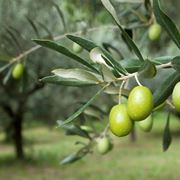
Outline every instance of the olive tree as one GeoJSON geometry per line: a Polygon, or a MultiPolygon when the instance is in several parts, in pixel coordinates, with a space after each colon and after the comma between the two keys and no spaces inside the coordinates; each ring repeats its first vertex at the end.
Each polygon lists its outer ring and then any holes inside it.
{"type": "Polygon", "coordinates": [[[57,120],[58,126],[66,130],[67,135],[78,135],[89,139],[88,143],[76,142],[83,145],[78,152],[74,153],[62,160],[62,164],[70,163],[80,159],[92,151],[96,143],[99,152],[103,154],[109,151],[112,147],[109,137],[110,132],[119,137],[128,135],[133,129],[134,123],[139,123],[143,130],[147,132],[151,130],[153,120],[151,114],[158,109],[163,107],[165,104],[169,107],[166,126],[164,131],[163,146],[164,151],[167,150],[171,142],[171,136],[169,128],[170,113],[177,113],[180,109],[180,103],[179,86],[180,76],[179,72],[180,58],[179,53],[172,56],[165,55],[160,57],[146,58],[139,49],[138,45],[134,40],[132,34],[132,29],[137,29],[143,26],[149,26],[148,34],[150,41],[157,41],[161,33],[162,29],[166,31],[168,35],[175,44],[179,51],[180,45],[180,34],[175,24],[161,9],[159,0],[153,0],[152,7],[150,1],[144,1],[145,15],[139,13],[137,16],[143,21],[132,23],[130,27],[123,26],[120,21],[115,9],[109,0],[101,0],[101,2],[114,20],[127,46],[133,53],[133,57],[129,58],[123,57],[119,51],[111,45],[103,44],[103,47],[86,38],[69,34],[66,37],[84,49],[89,53],[89,60],[77,55],[68,48],[54,41],[43,39],[34,39],[34,42],[42,46],[64,54],[82,65],[81,68],[59,68],[52,71],[53,75],[42,78],[41,81],[45,83],[52,83],[65,86],[71,86],[80,87],[87,86],[100,87],[96,93],[73,114],[65,120],[57,120]],[[85,126],[88,119],[81,118],[83,114],[90,114],[95,116],[97,112],[105,113],[97,106],[92,104],[98,96],[104,93],[116,98],[117,103],[110,109],[109,120],[101,132],[97,132],[93,127],[85,126]],[[158,81],[158,85],[154,90],[150,87],[149,83],[158,76],[162,72],[166,72],[164,78],[158,81]],[[135,87],[130,87],[129,82],[134,78],[136,82],[135,87]],[[114,50],[119,54],[119,57],[114,57],[109,49],[114,50]]]}

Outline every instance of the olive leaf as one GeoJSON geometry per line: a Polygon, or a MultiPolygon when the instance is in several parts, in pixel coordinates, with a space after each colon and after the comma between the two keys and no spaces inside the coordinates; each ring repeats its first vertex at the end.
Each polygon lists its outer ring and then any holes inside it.
{"type": "Polygon", "coordinates": [[[180,47],[180,34],[174,22],[161,10],[160,5],[160,1],[158,0],[153,0],[153,7],[156,18],[158,22],[167,32],[171,38],[175,43],[178,47],[179,49],[180,47]]]}
{"type": "Polygon", "coordinates": [[[82,86],[88,86],[97,85],[97,83],[95,80],[94,82],[90,81],[91,82],[87,81],[83,81],[72,78],[63,78],[57,75],[51,75],[53,76],[48,76],[41,79],[39,80],[45,83],[58,84],[56,85],[71,86],[79,87],[82,86]]]}
{"type": "MultiPolygon", "coordinates": [[[[62,127],[66,132],[66,135],[79,135],[79,136],[91,139],[91,138],[87,132],[81,129],[78,125],[71,124],[67,124],[62,127]]],[[[62,122],[61,121],[57,121],[58,124],[62,124],[62,122]]]]}
{"type": "Polygon", "coordinates": [[[76,61],[84,65],[90,69],[96,72],[98,72],[96,68],[94,67],[89,63],[85,60],[75,54],[65,47],[56,42],[50,40],[46,40],[34,39],[33,41],[40,45],[44,47],[46,47],[61,53],[66,56],[71,58],[76,61]]]}
{"type": "Polygon", "coordinates": [[[154,64],[158,65],[165,64],[172,61],[174,57],[175,56],[161,56],[163,57],[158,57],[154,58],[151,60],[154,64]]]}
{"type": "Polygon", "coordinates": [[[133,73],[138,71],[139,69],[143,64],[143,62],[138,60],[139,59],[133,59],[135,58],[131,59],[133,58],[128,59],[130,58],[121,60],[121,63],[124,68],[130,73],[133,73]]]}
{"type": "Polygon", "coordinates": [[[163,151],[169,150],[168,149],[171,143],[172,139],[170,129],[170,113],[169,111],[167,118],[166,124],[164,129],[163,138],[163,151]]]}
{"type": "Polygon", "coordinates": [[[71,79],[75,79],[81,81],[85,81],[86,83],[86,81],[90,83],[97,83],[102,80],[101,76],[92,72],[82,69],[77,68],[71,69],[64,69],[60,68],[62,69],[56,69],[51,72],[58,76],[64,78],[71,79]]]}
{"type": "Polygon", "coordinates": [[[107,10],[114,19],[116,23],[121,31],[123,36],[126,41],[126,42],[132,49],[136,55],[139,59],[140,61],[144,61],[144,59],[142,55],[136,45],[133,41],[129,35],[123,28],[117,16],[116,12],[114,8],[110,2],[109,0],[101,0],[102,3],[107,10]]]}
{"type": "Polygon", "coordinates": [[[67,156],[59,163],[62,165],[69,164],[74,162],[82,158],[75,153],[72,154],[67,156]]]}

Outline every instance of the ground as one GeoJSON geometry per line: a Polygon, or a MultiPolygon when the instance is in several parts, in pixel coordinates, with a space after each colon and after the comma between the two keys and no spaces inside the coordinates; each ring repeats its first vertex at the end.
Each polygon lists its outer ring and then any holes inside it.
{"type": "MultiPolygon", "coordinates": [[[[61,129],[50,129],[44,126],[39,127],[27,128],[24,132],[24,136],[28,142],[26,145],[26,152],[30,158],[28,162],[18,162],[14,160],[13,147],[8,144],[0,144],[0,179],[5,180],[57,180],[61,179],[66,180],[115,180],[119,179],[126,180],[179,180],[180,178],[180,173],[179,169],[180,165],[179,151],[180,147],[180,122],[174,118],[171,119],[171,127],[173,134],[173,140],[171,146],[167,152],[162,152],[162,134],[166,119],[164,115],[160,114],[155,120],[153,131],[150,133],[143,133],[137,128],[137,142],[132,144],[129,140],[129,137],[121,138],[117,138],[113,136],[114,148],[110,153],[104,156],[100,155],[95,152],[91,155],[90,155],[76,163],[70,165],[62,166],[58,163],[62,158],[69,153],[74,152],[72,151],[79,147],[73,143],[80,138],[78,137],[66,137],[61,129]]],[[[2,132],[0,135],[0,140],[4,139],[2,132]]]]}

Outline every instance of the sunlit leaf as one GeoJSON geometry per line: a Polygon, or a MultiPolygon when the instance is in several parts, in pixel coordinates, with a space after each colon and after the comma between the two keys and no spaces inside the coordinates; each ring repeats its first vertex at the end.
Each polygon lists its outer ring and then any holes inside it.
{"type": "Polygon", "coordinates": [[[82,86],[88,86],[97,85],[97,82],[87,81],[83,81],[72,78],[63,78],[57,75],[52,75],[54,76],[48,76],[41,79],[42,82],[54,84],[66,86],[73,86],[77,87],[82,86]]]}
{"type": "Polygon", "coordinates": [[[91,82],[93,83],[97,83],[102,80],[101,76],[92,72],[82,69],[77,68],[71,69],[64,69],[60,68],[62,69],[56,69],[51,72],[58,76],[63,78],[67,78],[83,81],[91,83],[91,82]]]}

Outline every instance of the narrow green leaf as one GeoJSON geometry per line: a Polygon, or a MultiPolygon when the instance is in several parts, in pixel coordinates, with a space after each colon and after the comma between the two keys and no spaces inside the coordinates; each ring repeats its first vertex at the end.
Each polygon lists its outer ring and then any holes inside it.
{"type": "Polygon", "coordinates": [[[153,95],[154,97],[154,107],[156,107],[164,102],[172,93],[174,87],[177,82],[180,81],[180,74],[179,74],[176,72],[171,72],[164,81],[161,82],[163,83],[158,84],[158,85],[153,95]]]}
{"type": "Polygon", "coordinates": [[[89,40],[76,36],[71,35],[67,35],[67,39],[68,38],[74,42],[75,42],[85,49],[90,52],[92,49],[98,47],[98,45],[97,45],[93,42],[89,40]]]}
{"type": "Polygon", "coordinates": [[[26,18],[29,23],[33,29],[35,33],[38,38],[40,37],[39,31],[36,25],[33,21],[32,19],[27,16],[26,17],[26,18]]]}
{"type": "Polygon", "coordinates": [[[93,66],[86,61],[80,57],[73,53],[69,50],[56,42],[48,40],[46,40],[34,39],[33,41],[40,45],[44,47],[46,47],[61,53],[68,57],[69,57],[78,62],[93,70],[94,71],[98,72],[93,66]]]}
{"type": "Polygon", "coordinates": [[[7,27],[6,32],[7,30],[7,35],[8,33],[10,37],[13,42],[18,50],[20,51],[18,52],[22,52],[22,48],[23,49],[20,42],[19,43],[19,39],[16,34],[13,33],[15,32],[13,32],[9,29],[7,27]]]}
{"type": "Polygon", "coordinates": [[[172,59],[175,57],[173,56],[163,56],[161,57],[157,57],[151,60],[151,61],[157,65],[164,64],[169,62],[173,60],[172,59]]]}
{"type": "Polygon", "coordinates": [[[91,82],[96,84],[97,83],[102,80],[101,76],[92,72],[82,69],[77,68],[69,69],[64,69],[60,68],[62,69],[56,69],[51,72],[58,76],[64,78],[70,79],[74,79],[91,83],[91,82]]]}
{"type": "Polygon", "coordinates": [[[55,3],[53,3],[53,4],[56,9],[58,13],[60,18],[61,18],[63,26],[64,26],[64,29],[66,29],[66,24],[63,12],[62,11],[59,6],[55,3]]]}
{"type": "Polygon", "coordinates": [[[156,18],[158,22],[167,32],[171,38],[175,43],[178,47],[179,49],[180,47],[180,34],[176,26],[172,20],[161,10],[160,5],[160,1],[158,0],[153,0],[153,7],[156,18]]]}
{"type": "Polygon", "coordinates": [[[164,129],[163,138],[163,151],[169,150],[168,149],[171,143],[172,139],[170,129],[170,113],[169,111],[167,118],[166,124],[164,129]]]}
{"type": "Polygon", "coordinates": [[[94,100],[102,93],[107,86],[108,85],[105,86],[98,91],[89,101],[85,104],[77,111],[67,119],[64,121],[63,122],[60,126],[64,126],[66,124],[71,122],[81,114],[94,100]]]}
{"type": "MultiPolygon", "coordinates": [[[[79,136],[91,139],[91,138],[87,132],[81,129],[78,125],[71,124],[67,124],[63,126],[63,129],[66,130],[66,135],[79,135],[79,136]]],[[[63,122],[58,121],[58,124],[62,124],[63,122]]]]}
{"type": "Polygon", "coordinates": [[[47,26],[46,28],[46,25],[40,22],[39,23],[39,24],[42,28],[48,35],[47,35],[49,39],[53,39],[53,34],[52,33],[48,28],[47,26]]]}
{"type": "Polygon", "coordinates": [[[139,59],[139,60],[144,61],[143,57],[140,52],[136,45],[125,30],[123,28],[117,16],[116,12],[114,8],[110,2],[109,0],[101,0],[101,1],[106,9],[107,9],[110,14],[114,19],[122,33],[122,34],[125,39],[127,43],[133,50],[136,55],[139,59]]]}
{"type": "Polygon", "coordinates": [[[42,82],[54,84],[66,86],[73,86],[77,87],[84,86],[88,86],[97,85],[97,83],[96,82],[82,81],[76,79],[70,78],[63,78],[59,76],[55,75],[51,76],[48,76],[41,79],[42,82]]]}
{"type": "Polygon", "coordinates": [[[73,163],[77,161],[78,160],[79,160],[85,156],[89,153],[89,145],[86,145],[83,147],[75,153],[72,154],[66,157],[62,160],[60,164],[63,165],[73,163]]]}
{"type": "Polygon", "coordinates": [[[176,56],[178,57],[173,58],[172,63],[174,69],[178,72],[180,72],[180,56],[176,56]]]}
{"type": "Polygon", "coordinates": [[[77,153],[73,153],[73,154],[67,156],[59,163],[62,165],[69,164],[74,162],[82,158],[83,157],[78,156],[77,153]]]}

